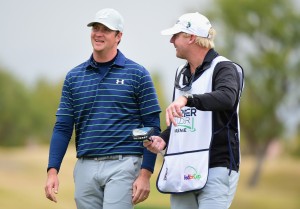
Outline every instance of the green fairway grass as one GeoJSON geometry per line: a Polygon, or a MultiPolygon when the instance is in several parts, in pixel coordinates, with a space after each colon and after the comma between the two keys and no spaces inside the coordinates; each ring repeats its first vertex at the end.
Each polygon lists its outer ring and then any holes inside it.
{"type": "MultiPolygon", "coordinates": [[[[74,186],[73,181],[73,168],[76,161],[75,156],[75,151],[71,146],[66,155],[59,175],[60,181],[59,194],[57,195],[58,203],[54,203],[45,198],[44,191],[44,187],[46,179],[46,172],[48,153],[48,147],[43,147],[34,146],[25,148],[12,148],[8,149],[0,148],[0,209],[17,209],[21,208],[42,209],[76,209],[75,203],[73,197],[74,186]]],[[[255,162],[252,157],[243,157],[241,171],[241,176],[236,196],[232,205],[231,209],[290,209],[300,209],[300,183],[299,179],[300,175],[300,160],[296,160],[288,157],[282,157],[266,159],[261,177],[258,186],[250,189],[247,184],[254,168],[255,162]]],[[[170,208],[169,199],[169,195],[159,193],[156,189],[155,184],[156,178],[159,171],[162,160],[161,156],[159,156],[153,177],[151,183],[151,190],[150,197],[144,202],[137,205],[134,209],[166,209],[170,208]]]]}

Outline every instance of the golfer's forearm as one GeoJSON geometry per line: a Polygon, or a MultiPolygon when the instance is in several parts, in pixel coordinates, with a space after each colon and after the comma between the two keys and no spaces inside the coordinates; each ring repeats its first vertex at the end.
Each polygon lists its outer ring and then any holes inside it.
{"type": "Polygon", "coordinates": [[[69,119],[69,117],[59,116],[57,119],[53,132],[50,145],[49,155],[49,159],[47,171],[51,168],[55,168],[58,172],[60,168],[62,161],[67,149],[71,136],[72,136],[73,126],[72,120],[69,119]]]}
{"type": "MultiPolygon", "coordinates": [[[[143,116],[143,125],[146,127],[153,127],[154,129],[154,135],[159,135],[160,133],[160,123],[159,112],[155,112],[157,113],[152,113],[145,116],[143,116]]],[[[152,173],[153,173],[156,160],[156,154],[153,153],[144,148],[143,157],[143,161],[141,167],[141,168],[146,169],[152,173]]]]}

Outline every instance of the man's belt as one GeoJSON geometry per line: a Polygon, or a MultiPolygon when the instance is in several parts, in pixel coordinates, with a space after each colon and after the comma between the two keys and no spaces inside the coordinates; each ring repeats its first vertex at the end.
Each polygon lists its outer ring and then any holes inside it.
{"type": "Polygon", "coordinates": [[[82,157],[79,159],[90,160],[100,161],[111,160],[120,160],[126,157],[143,157],[140,155],[106,155],[108,156],[92,157],[82,157]]]}

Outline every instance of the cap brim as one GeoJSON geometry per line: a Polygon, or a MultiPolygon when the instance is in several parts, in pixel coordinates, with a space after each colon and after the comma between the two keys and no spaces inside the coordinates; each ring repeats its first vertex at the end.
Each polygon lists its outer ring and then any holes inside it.
{"type": "Polygon", "coordinates": [[[89,27],[93,26],[93,25],[97,22],[90,22],[90,23],[86,25],[89,27]]]}
{"type": "Polygon", "coordinates": [[[162,31],[161,30],[161,35],[172,35],[176,34],[180,32],[182,32],[182,30],[178,27],[176,25],[171,28],[167,29],[166,29],[162,31]]]}
{"type": "Polygon", "coordinates": [[[107,27],[112,30],[117,31],[119,30],[113,27],[107,23],[103,22],[92,22],[86,25],[89,27],[93,27],[92,26],[97,23],[105,25],[107,27]]]}

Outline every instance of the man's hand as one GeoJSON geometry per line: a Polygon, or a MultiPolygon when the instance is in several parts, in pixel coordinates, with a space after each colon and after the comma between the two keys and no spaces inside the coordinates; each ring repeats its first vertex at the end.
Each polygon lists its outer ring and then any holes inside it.
{"type": "Polygon", "coordinates": [[[152,174],[151,172],[145,169],[141,169],[138,177],[133,184],[133,188],[132,199],[133,204],[135,205],[147,199],[149,195],[150,191],[150,178],[152,174]]]}
{"type": "Polygon", "coordinates": [[[157,136],[151,136],[151,141],[144,141],[143,144],[148,150],[156,154],[159,153],[161,153],[164,148],[165,148],[166,144],[165,142],[161,137],[157,136]]]}
{"type": "Polygon", "coordinates": [[[171,123],[173,123],[173,125],[177,126],[177,124],[175,120],[175,117],[181,117],[183,116],[181,110],[181,108],[185,106],[187,103],[187,98],[183,96],[181,96],[179,97],[167,107],[166,112],[166,122],[167,126],[170,126],[171,123]]]}
{"type": "Polygon", "coordinates": [[[57,171],[55,168],[50,168],[48,172],[48,175],[45,188],[45,194],[48,199],[54,202],[57,202],[56,196],[53,194],[57,194],[58,193],[59,181],[57,171]]]}

